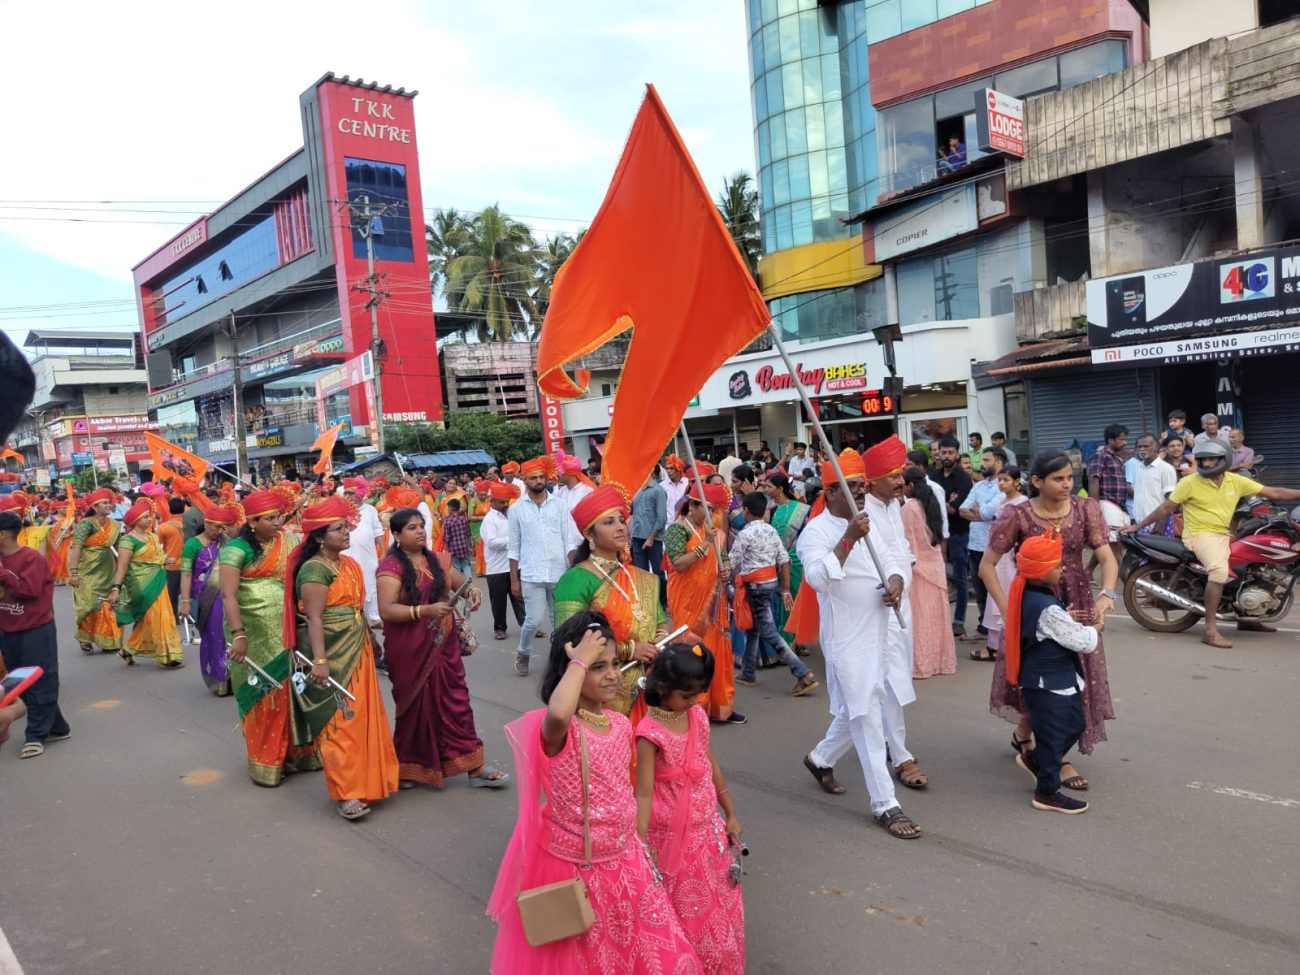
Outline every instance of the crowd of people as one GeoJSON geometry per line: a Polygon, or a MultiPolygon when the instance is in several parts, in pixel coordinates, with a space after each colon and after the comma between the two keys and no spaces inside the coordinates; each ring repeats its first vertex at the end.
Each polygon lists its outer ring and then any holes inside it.
{"type": "MultiPolygon", "coordinates": [[[[475,725],[463,660],[479,644],[468,618],[485,600],[472,580],[485,579],[494,640],[506,642],[514,615],[514,673],[533,677],[536,656],[543,707],[509,725],[520,813],[489,907],[500,926],[493,971],[653,970],[743,972],[742,825],[710,746],[711,728],[746,724],[736,689],[758,685],[762,669],[788,667],[792,699],[827,693],[831,722],[802,762],[822,791],[845,795],[834,769],[852,750],[861,765],[874,821],[895,839],[922,837],[895,789],[927,789],[930,779],[908,747],[907,706],[916,700],[915,681],[956,672],[956,641],[972,641],[971,657],[991,661],[990,711],[1011,723],[1016,765],[1034,778],[1033,809],[1080,814],[1090,785],[1068,756],[1091,753],[1114,716],[1102,636],[1116,593],[1115,530],[1181,530],[1212,572],[1218,571],[1215,511],[1249,493],[1300,500],[1300,492],[1264,487],[1230,470],[1248,448],[1208,423],[1195,437],[1173,418],[1164,438],[1143,435],[1126,458],[1127,430],[1115,424],[1088,465],[1086,491],[1076,484],[1076,458],[1063,451],[1041,452],[1023,472],[1001,433],[908,446],[896,437],[830,458],[815,444],[721,456],[716,465],[666,454],[631,498],[571,455],[532,457],[471,478],[284,479],[253,491],[174,478],[120,497],[111,487],[61,498],[18,491],[0,499],[0,637],[6,667],[41,665],[46,676],[26,693],[25,759],[72,733],[58,706],[57,640],[51,606],[54,585],[70,585],[80,650],[181,669],[187,647],[197,644],[202,678],[215,695],[235,697],[251,781],[272,788],[293,772],[319,770],[340,816],[358,820],[395,792],[465,776],[472,787],[502,789],[512,775],[487,763],[475,725]],[[556,906],[557,890],[583,885],[589,915],[556,906]],[[392,729],[382,689],[383,673],[391,684],[392,729]],[[1117,525],[1106,506],[1132,511],[1117,525]],[[808,661],[820,646],[822,674],[808,661]]],[[[1206,642],[1223,646],[1210,617],[1206,642]]]]}

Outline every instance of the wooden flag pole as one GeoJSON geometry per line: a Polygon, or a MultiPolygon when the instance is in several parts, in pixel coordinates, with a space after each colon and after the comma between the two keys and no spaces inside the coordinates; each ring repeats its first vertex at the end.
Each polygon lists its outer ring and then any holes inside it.
{"type": "MultiPolygon", "coordinates": [[[[860,513],[838,459],[830,444],[807,391],[782,341],[777,323],[773,321],[769,327],[775,347],[780,355],[803,404],[805,411],[836,474],[841,491],[854,518],[860,513]]],[[[884,569],[869,535],[861,538],[883,584],[889,584],[884,569]]],[[[894,606],[894,611],[900,627],[906,629],[900,607],[894,606]]]]}

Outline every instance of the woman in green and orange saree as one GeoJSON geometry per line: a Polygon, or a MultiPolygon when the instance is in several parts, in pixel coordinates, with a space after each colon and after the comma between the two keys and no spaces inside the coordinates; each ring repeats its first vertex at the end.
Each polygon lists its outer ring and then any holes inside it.
{"type": "Polygon", "coordinates": [[[76,638],[83,652],[92,654],[97,649],[108,652],[118,652],[122,645],[122,630],[116,619],[116,614],[108,602],[108,592],[113,583],[116,558],[115,550],[121,528],[120,524],[108,516],[115,504],[114,492],[107,488],[99,488],[86,497],[87,509],[85,517],[77,523],[68,555],[68,581],[73,590],[74,613],[76,620],[76,638]]]}
{"type": "Polygon", "coordinates": [[[637,683],[658,654],[654,644],[669,633],[668,619],[659,600],[659,577],[622,561],[622,554],[629,546],[627,501],[614,486],[601,486],[587,495],[572,509],[572,516],[584,538],[576,553],[575,564],[560,577],[554,591],[554,624],[557,628],[577,612],[587,609],[598,611],[606,616],[617,640],[616,658],[620,665],[634,663],[629,669],[620,672],[619,695],[607,706],[631,718],[633,725],[647,712],[643,696],[638,693],[637,683]]]}
{"type": "Polygon", "coordinates": [[[286,499],[278,491],[264,490],[247,495],[242,505],[246,522],[237,536],[223,547],[219,556],[219,575],[230,660],[230,675],[246,745],[249,775],[255,784],[270,787],[279,786],[287,772],[321,769],[319,754],[312,741],[293,741],[292,703],[289,685],[291,651],[286,651],[283,636],[285,576],[290,552],[299,542],[299,537],[281,530],[286,499]],[[245,662],[250,660],[283,685],[277,690],[260,678],[245,662]]]}
{"type": "Polygon", "coordinates": [[[118,625],[132,625],[131,635],[118,652],[128,665],[133,665],[137,656],[155,657],[164,668],[177,669],[182,666],[182,649],[174,608],[167,590],[165,566],[166,556],[162,544],[153,530],[156,509],[149,500],[139,500],[123,516],[123,526],[129,530],[118,539],[118,556],[114,581],[108,595],[109,603],[114,607],[118,625]]]}

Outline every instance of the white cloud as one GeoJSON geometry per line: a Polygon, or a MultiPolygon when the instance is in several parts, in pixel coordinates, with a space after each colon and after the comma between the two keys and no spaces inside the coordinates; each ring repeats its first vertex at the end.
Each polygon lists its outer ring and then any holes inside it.
{"type": "Polygon", "coordinates": [[[394,0],[379,7],[337,2],[286,4],[230,0],[219,7],[149,0],[124,6],[79,1],[60,5],[5,3],[0,14],[4,36],[47,39],[6,48],[11,97],[6,106],[7,151],[0,156],[0,216],[61,219],[0,219],[0,227],[39,253],[126,282],[130,268],[190,220],[228,198],[302,144],[297,96],[327,69],[415,89],[425,205],[475,209],[491,203],[532,219],[540,230],[573,229],[598,207],[639,102],[642,82],[655,82],[711,187],[736,169],[753,168],[743,4],[677,0],[625,6],[589,0],[432,4],[394,0]],[[123,211],[172,210],[168,213],[14,210],[14,200],[123,201],[123,211]],[[71,222],[74,216],[123,222],[71,222]]]}

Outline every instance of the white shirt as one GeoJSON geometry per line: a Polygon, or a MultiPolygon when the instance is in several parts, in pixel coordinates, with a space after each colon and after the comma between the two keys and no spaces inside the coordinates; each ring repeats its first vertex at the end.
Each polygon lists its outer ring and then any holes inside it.
{"type": "Polygon", "coordinates": [[[572,487],[567,488],[564,497],[567,509],[570,513],[583,499],[591,493],[593,489],[588,485],[581,481],[576,481],[572,487]]]}
{"type": "Polygon", "coordinates": [[[680,503],[690,486],[687,479],[684,475],[675,483],[668,478],[664,478],[660,483],[666,495],[667,501],[667,518],[670,523],[675,516],[680,503]]]}
{"type": "Polygon", "coordinates": [[[810,454],[806,454],[801,458],[793,454],[789,458],[786,465],[789,476],[793,478],[801,475],[806,476],[816,473],[817,463],[810,454]]]}
{"type": "Polygon", "coordinates": [[[523,498],[510,507],[508,515],[508,559],[518,562],[520,582],[554,584],[568,568],[567,556],[579,545],[580,537],[567,506],[553,495],[547,495],[540,506],[526,494],[523,498]]]}
{"type": "Polygon", "coordinates": [[[509,525],[507,515],[492,507],[481,523],[480,537],[483,543],[486,575],[494,575],[509,572],[509,525]]]}
{"type": "Polygon", "coordinates": [[[376,572],[378,564],[376,541],[383,538],[384,531],[375,507],[367,501],[359,505],[360,517],[356,528],[350,531],[347,553],[358,565],[362,574],[365,593],[365,610],[368,620],[378,619],[376,587],[376,572]]]}
{"type": "Polygon", "coordinates": [[[426,538],[426,547],[431,549],[433,544],[433,518],[429,507],[425,500],[421,500],[417,507],[424,521],[426,538]]]}
{"type": "Polygon", "coordinates": [[[730,485],[732,474],[737,467],[741,466],[743,462],[738,457],[729,455],[722,460],[718,466],[718,472],[723,478],[725,483],[730,485]]]}
{"type": "Polygon", "coordinates": [[[1157,458],[1148,465],[1140,462],[1134,473],[1133,484],[1133,514],[1136,521],[1141,521],[1164,502],[1177,484],[1178,480],[1177,473],[1171,465],[1165,461],[1157,458]]]}
{"type": "MultiPolygon", "coordinates": [[[[1067,610],[1059,605],[1050,605],[1040,614],[1036,628],[1036,639],[1040,641],[1051,639],[1067,650],[1085,654],[1095,651],[1099,638],[1097,630],[1093,627],[1083,625],[1070,617],[1067,610]]],[[[1079,676],[1075,688],[1055,689],[1051,692],[1063,696],[1073,696],[1085,688],[1083,678],[1079,676]]],[[[1043,682],[1041,677],[1038,688],[1042,689],[1043,682]]]]}

